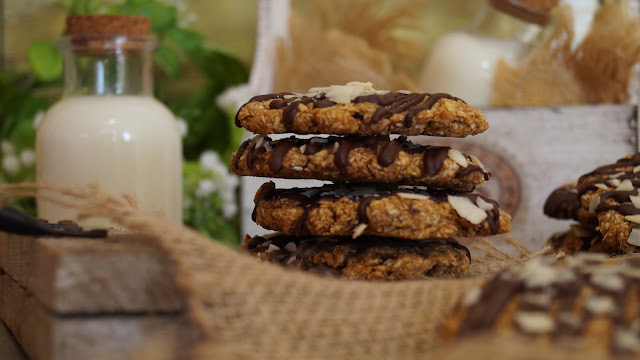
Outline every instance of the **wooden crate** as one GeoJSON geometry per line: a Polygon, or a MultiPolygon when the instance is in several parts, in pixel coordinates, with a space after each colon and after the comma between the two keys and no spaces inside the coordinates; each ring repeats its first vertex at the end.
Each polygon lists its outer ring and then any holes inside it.
{"type": "Polygon", "coordinates": [[[0,232],[0,316],[31,359],[117,359],[130,358],[146,350],[154,341],[170,345],[162,351],[171,353],[169,358],[185,358],[197,334],[186,319],[184,299],[173,280],[173,268],[160,252],[152,246],[149,238],[137,235],[115,235],[107,239],[39,238],[12,235],[0,232]]]}

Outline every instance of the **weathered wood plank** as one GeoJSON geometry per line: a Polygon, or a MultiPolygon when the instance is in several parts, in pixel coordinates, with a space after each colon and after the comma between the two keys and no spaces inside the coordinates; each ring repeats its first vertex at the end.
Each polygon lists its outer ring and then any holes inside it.
{"type": "Polygon", "coordinates": [[[151,358],[173,359],[186,358],[192,345],[197,339],[197,334],[188,321],[183,313],[155,314],[142,314],[80,315],[68,316],[51,313],[40,304],[36,298],[7,275],[3,274],[0,280],[0,315],[7,324],[29,357],[34,360],[95,359],[112,359],[141,358],[147,354],[151,358]]]}
{"type": "Polygon", "coordinates": [[[106,239],[38,238],[17,236],[0,233],[0,267],[21,285],[31,291],[46,308],[60,314],[78,313],[138,312],[145,311],[156,312],[177,311],[184,308],[184,300],[173,279],[173,268],[160,252],[153,248],[150,239],[139,235],[116,235],[106,239]]]}
{"type": "Polygon", "coordinates": [[[26,356],[15,339],[13,335],[10,331],[2,321],[0,321],[0,359],[7,360],[27,360],[26,356]]]}

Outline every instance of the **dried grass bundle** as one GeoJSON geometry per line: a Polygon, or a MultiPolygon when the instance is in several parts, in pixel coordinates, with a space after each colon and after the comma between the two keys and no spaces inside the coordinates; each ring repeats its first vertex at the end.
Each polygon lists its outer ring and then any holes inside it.
{"type": "Polygon", "coordinates": [[[609,2],[601,7],[596,13],[588,35],[575,50],[570,49],[573,36],[573,21],[570,8],[566,5],[554,9],[552,29],[544,41],[533,50],[519,67],[515,68],[502,61],[496,67],[492,100],[493,106],[528,106],[597,103],[624,103],[628,101],[629,95],[627,90],[632,74],[632,68],[640,59],[640,19],[626,17],[620,6],[615,2],[609,2]]]}
{"type": "Polygon", "coordinates": [[[376,88],[396,90],[401,89],[415,90],[416,86],[409,69],[424,57],[424,45],[410,34],[423,31],[423,26],[420,21],[422,11],[429,1],[408,0],[392,2],[374,2],[363,0],[340,1],[336,0],[321,1],[317,0],[308,3],[307,11],[294,8],[291,13],[290,22],[290,40],[286,45],[282,42],[278,44],[278,60],[277,73],[274,86],[276,91],[294,91],[303,92],[312,87],[344,83],[351,81],[371,81],[376,88]]]}

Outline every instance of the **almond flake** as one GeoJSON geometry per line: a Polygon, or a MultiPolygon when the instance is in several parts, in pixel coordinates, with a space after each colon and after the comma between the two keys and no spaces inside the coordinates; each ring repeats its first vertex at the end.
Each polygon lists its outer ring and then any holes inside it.
{"type": "Polygon", "coordinates": [[[460,303],[464,306],[469,306],[473,305],[477,303],[481,296],[482,292],[481,288],[477,287],[474,287],[466,293],[463,297],[460,303]]]}
{"type": "Polygon", "coordinates": [[[292,256],[288,259],[288,260],[286,264],[288,265],[296,261],[297,259],[298,258],[294,255],[292,256]]]}
{"type": "Polygon", "coordinates": [[[494,209],[494,205],[488,202],[487,202],[480,197],[479,197],[476,199],[476,203],[479,208],[484,211],[489,211],[494,209]]]}
{"type": "Polygon", "coordinates": [[[354,239],[360,236],[364,231],[367,227],[368,225],[364,223],[357,225],[354,229],[352,237],[354,239]]]}
{"type": "Polygon", "coordinates": [[[611,297],[605,296],[592,296],[585,301],[585,308],[590,312],[597,315],[610,313],[615,310],[615,304],[611,297]]]}
{"type": "Polygon", "coordinates": [[[486,171],[485,167],[484,166],[478,158],[474,155],[470,155],[471,161],[471,163],[479,167],[484,171],[486,171]]]}
{"type": "Polygon", "coordinates": [[[589,205],[589,213],[593,214],[594,212],[595,214],[596,209],[600,202],[600,197],[599,195],[595,195],[592,199],[589,205]]]}
{"type": "Polygon", "coordinates": [[[613,178],[615,179],[609,179],[609,184],[614,187],[618,187],[621,183],[622,182],[618,179],[613,178]]]}
{"type": "Polygon", "coordinates": [[[640,196],[638,196],[630,195],[629,197],[631,202],[634,206],[635,208],[640,209],[640,196]]]}
{"type": "Polygon", "coordinates": [[[412,91],[408,90],[398,90],[397,93],[405,94],[409,95],[407,94],[412,94],[412,91]]]}
{"type": "Polygon", "coordinates": [[[626,217],[625,215],[625,220],[636,223],[636,224],[640,224],[640,215],[627,215],[626,217]]]}
{"type": "Polygon", "coordinates": [[[294,165],[293,164],[292,169],[298,171],[302,171],[304,168],[302,166],[294,165]]]}
{"type": "Polygon", "coordinates": [[[294,242],[290,242],[285,245],[285,249],[290,252],[295,252],[297,250],[297,246],[294,242]]]}
{"type": "Polygon", "coordinates": [[[626,174],[625,172],[620,172],[610,175],[609,174],[609,178],[614,179],[626,174]]]}
{"type": "Polygon", "coordinates": [[[270,253],[274,251],[280,250],[280,247],[277,246],[273,244],[270,244],[267,250],[267,253],[270,253]]]}
{"type": "Polygon", "coordinates": [[[448,152],[448,157],[452,159],[453,160],[462,167],[465,168],[468,166],[468,162],[464,155],[459,151],[455,149],[449,149],[448,152]]]}
{"type": "Polygon", "coordinates": [[[633,173],[637,173],[640,172],[640,165],[637,166],[633,168],[633,173]]]}
{"type": "Polygon", "coordinates": [[[339,142],[335,142],[333,148],[333,153],[336,153],[338,150],[339,146],[339,142]]]}
{"type": "Polygon", "coordinates": [[[600,183],[594,185],[596,188],[604,190],[608,190],[610,188],[607,185],[600,183]]]}
{"type": "Polygon", "coordinates": [[[397,193],[397,196],[408,199],[421,200],[429,200],[429,197],[425,195],[418,194],[412,193],[401,192],[397,193]]]}
{"type": "Polygon", "coordinates": [[[264,137],[259,137],[256,142],[255,148],[257,149],[261,147],[264,142],[264,137]]]}
{"type": "Polygon", "coordinates": [[[270,152],[272,149],[272,147],[270,143],[269,142],[265,142],[264,145],[265,150],[268,152],[270,152]]]}
{"type": "Polygon", "coordinates": [[[622,349],[633,352],[637,351],[640,347],[640,340],[637,335],[635,331],[629,330],[617,330],[614,337],[616,346],[622,349]]]}
{"type": "Polygon", "coordinates": [[[625,286],[624,280],[621,276],[614,273],[596,273],[591,276],[590,282],[602,289],[617,292],[622,290],[625,286]]]}
{"type": "Polygon", "coordinates": [[[629,237],[627,241],[630,245],[639,246],[640,246],[640,229],[634,228],[632,228],[629,237]]]}
{"type": "Polygon", "coordinates": [[[299,148],[301,153],[304,154],[305,151],[307,146],[305,143],[304,145],[303,145],[299,148]]]}
{"type": "Polygon", "coordinates": [[[633,191],[634,189],[634,187],[630,179],[625,179],[617,186],[616,191],[633,191]]]}
{"type": "Polygon", "coordinates": [[[552,317],[546,313],[536,312],[529,312],[521,311],[515,314],[514,320],[522,330],[526,332],[535,334],[548,333],[555,329],[555,324],[552,317]]]}
{"type": "Polygon", "coordinates": [[[460,217],[464,218],[470,222],[475,225],[479,224],[487,218],[487,213],[474,204],[469,198],[456,196],[448,195],[448,201],[456,211],[460,217]]]}

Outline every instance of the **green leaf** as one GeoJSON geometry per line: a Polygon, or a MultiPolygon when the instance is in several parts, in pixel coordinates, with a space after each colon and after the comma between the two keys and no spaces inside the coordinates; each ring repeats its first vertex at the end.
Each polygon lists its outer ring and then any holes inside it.
{"type": "Polygon", "coordinates": [[[38,79],[44,82],[48,82],[56,80],[60,78],[63,70],[62,57],[61,55],[51,42],[43,41],[32,43],[28,50],[28,61],[33,71],[38,79]]]}
{"type": "Polygon", "coordinates": [[[174,27],[167,30],[165,36],[177,45],[181,49],[186,52],[193,51],[201,47],[204,43],[204,39],[202,35],[192,30],[174,27]]]}
{"type": "Polygon", "coordinates": [[[181,64],[180,60],[178,56],[174,50],[163,44],[162,44],[153,55],[155,62],[165,73],[174,78],[178,76],[180,72],[181,64]]]}
{"type": "Polygon", "coordinates": [[[249,73],[246,65],[237,58],[221,50],[212,48],[203,48],[196,51],[189,52],[188,57],[209,79],[211,84],[214,88],[213,94],[216,95],[220,93],[231,86],[247,82],[249,73]]]}
{"type": "Polygon", "coordinates": [[[61,0],[62,4],[68,9],[69,15],[88,14],[98,13],[100,8],[97,0],[61,0]]]}
{"type": "Polygon", "coordinates": [[[128,0],[125,3],[113,6],[108,13],[117,14],[145,16],[151,20],[151,30],[155,33],[162,33],[166,30],[175,26],[177,22],[177,16],[175,7],[164,4],[156,0],[128,0]]]}

